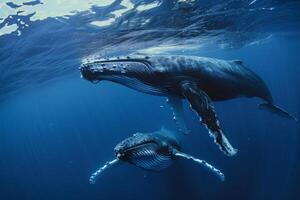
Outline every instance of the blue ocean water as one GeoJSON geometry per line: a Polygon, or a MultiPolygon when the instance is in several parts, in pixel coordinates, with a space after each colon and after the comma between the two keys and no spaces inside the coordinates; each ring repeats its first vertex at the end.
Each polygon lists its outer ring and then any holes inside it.
{"type": "Polygon", "coordinates": [[[162,126],[175,130],[171,112],[165,98],[144,94],[110,82],[105,82],[94,85],[80,78],[78,67],[83,60],[109,56],[133,53],[164,54],[180,54],[212,57],[229,60],[240,59],[250,68],[262,77],[272,92],[275,102],[300,118],[300,108],[299,52],[300,46],[300,5],[299,1],[273,1],[269,0],[245,1],[187,1],[115,0],[104,5],[93,1],[87,7],[85,1],[64,1],[74,7],[70,11],[50,1],[8,1],[0,2],[0,124],[0,199],[10,200],[19,199],[68,199],[72,200],[83,199],[192,199],[198,200],[229,199],[258,200],[262,199],[295,200],[299,198],[300,172],[300,128],[299,124],[258,109],[259,100],[243,98],[214,103],[224,130],[231,143],[239,150],[235,157],[224,156],[215,145],[194,113],[185,104],[185,117],[192,134],[181,138],[180,142],[184,150],[213,164],[224,172],[227,181],[221,182],[204,169],[183,160],[177,160],[171,168],[160,173],[148,172],[128,164],[111,170],[104,174],[95,185],[89,184],[88,178],[99,166],[114,158],[114,148],[117,143],[136,132],[150,132],[158,130],[162,126]],[[15,25],[16,29],[5,33],[4,28],[15,25]]]}

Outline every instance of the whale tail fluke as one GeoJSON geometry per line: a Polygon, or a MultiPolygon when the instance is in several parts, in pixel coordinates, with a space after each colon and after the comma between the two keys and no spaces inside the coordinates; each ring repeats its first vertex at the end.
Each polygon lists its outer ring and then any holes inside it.
{"type": "Polygon", "coordinates": [[[291,119],[297,122],[298,120],[297,118],[278,106],[274,105],[270,103],[261,103],[259,106],[260,109],[267,110],[271,112],[279,115],[285,118],[291,119]]]}

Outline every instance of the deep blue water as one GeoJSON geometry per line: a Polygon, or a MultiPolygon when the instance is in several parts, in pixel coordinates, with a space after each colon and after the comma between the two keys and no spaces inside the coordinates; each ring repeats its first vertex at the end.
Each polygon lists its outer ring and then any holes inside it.
{"type": "MultiPolygon", "coordinates": [[[[162,126],[175,130],[170,109],[164,98],[144,94],[110,82],[105,82],[95,85],[81,79],[77,69],[82,59],[93,54],[100,56],[128,53],[163,44],[167,44],[173,46],[168,53],[205,56],[231,60],[240,58],[250,68],[263,78],[272,92],[275,102],[300,118],[300,67],[299,5],[298,1],[259,1],[250,5],[258,9],[275,7],[275,14],[260,12],[251,15],[244,10],[251,1],[230,1],[223,3],[216,1],[216,5],[206,1],[201,1],[189,10],[176,14],[187,20],[176,24],[158,20],[167,17],[174,17],[174,11],[170,9],[168,1],[163,1],[160,7],[139,14],[131,11],[121,16],[120,20],[130,19],[135,22],[145,16],[154,21],[147,26],[139,26],[136,31],[141,34],[134,37],[127,34],[134,32],[131,25],[113,24],[105,28],[94,28],[85,24],[92,20],[105,18],[122,1],[116,1],[115,5],[102,8],[93,7],[96,13],[92,15],[82,12],[65,19],[49,18],[31,22],[27,15],[29,27],[22,29],[22,34],[18,37],[16,32],[0,36],[0,199],[10,200],[19,199],[41,200],[66,199],[70,200],[85,199],[169,199],[212,200],[216,199],[259,200],[263,199],[282,200],[298,200],[300,195],[300,124],[258,109],[259,100],[242,98],[214,103],[225,133],[233,145],[239,150],[236,156],[228,157],[222,154],[215,145],[193,112],[185,105],[185,115],[188,127],[193,131],[189,136],[181,137],[182,147],[185,151],[212,163],[224,172],[227,181],[221,182],[205,170],[189,162],[178,160],[166,171],[159,173],[148,172],[128,164],[111,170],[104,174],[95,185],[90,185],[88,181],[90,175],[101,165],[114,157],[113,149],[117,143],[136,132],[149,132],[157,130],[162,126]],[[228,8],[234,16],[221,12],[219,7],[228,8]],[[220,15],[201,15],[204,11],[217,13],[220,15]],[[191,21],[191,12],[198,18],[191,21]],[[152,29],[151,35],[143,33],[152,29]],[[173,34],[175,30],[184,35],[173,34]],[[209,26],[209,31],[202,31],[209,26]],[[186,45],[179,49],[176,47],[186,45]]],[[[18,15],[4,20],[17,20],[18,15]]],[[[131,1],[135,3],[152,1],[131,1]]]]}

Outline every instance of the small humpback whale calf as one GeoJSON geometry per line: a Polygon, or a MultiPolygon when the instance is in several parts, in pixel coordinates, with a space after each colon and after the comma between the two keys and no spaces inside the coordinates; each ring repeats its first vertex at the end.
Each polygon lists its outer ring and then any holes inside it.
{"type": "Polygon", "coordinates": [[[103,172],[115,165],[122,163],[129,163],[145,170],[158,172],[168,168],[173,163],[175,159],[180,158],[188,159],[193,161],[201,165],[212,172],[223,181],[225,180],[224,174],[213,166],[205,161],[194,157],[188,154],[182,152],[179,144],[172,132],[164,128],[161,129],[161,130],[150,133],[137,133],[116,145],[115,150],[116,159],[113,160],[106,163],[90,176],[89,182],[92,184],[95,184],[97,180],[103,172]]]}
{"type": "Polygon", "coordinates": [[[229,61],[212,58],[194,56],[166,55],[144,56],[138,55],[134,57],[115,58],[100,60],[83,63],[80,68],[81,74],[83,78],[92,82],[96,83],[102,80],[109,80],[148,94],[166,96],[173,110],[174,119],[179,130],[184,133],[189,133],[185,125],[183,116],[182,99],[186,99],[189,103],[192,110],[196,112],[202,122],[206,127],[220,149],[227,155],[233,155],[237,152],[228,141],[224,134],[220,124],[212,101],[221,101],[243,96],[246,97],[258,97],[265,101],[260,107],[290,119],[297,120],[296,118],[278,106],[274,105],[272,96],[264,81],[254,72],[245,66],[241,60],[229,60],[229,61]]]}

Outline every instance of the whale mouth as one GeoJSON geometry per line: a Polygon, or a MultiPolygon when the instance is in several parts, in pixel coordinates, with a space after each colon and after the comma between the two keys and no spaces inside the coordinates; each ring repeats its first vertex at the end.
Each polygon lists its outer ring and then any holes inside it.
{"type": "Polygon", "coordinates": [[[142,168],[146,170],[155,171],[160,171],[170,166],[172,162],[172,155],[169,153],[163,150],[161,146],[155,142],[151,141],[135,145],[124,150],[116,153],[117,158],[124,161],[128,162],[138,167],[142,168]]]}
{"type": "Polygon", "coordinates": [[[139,151],[141,149],[146,148],[152,146],[156,146],[157,144],[155,142],[151,141],[145,141],[145,142],[133,145],[134,146],[127,147],[123,149],[120,149],[116,150],[116,155],[119,159],[123,160],[127,160],[131,158],[129,157],[132,157],[133,152],[139,151]]]}
{"type": "Polygon", "coordinates": [[[79,68],[81,74],[81,78],[85,79],[95,84],[101,81],[102,79],[97,69],[94,65],[93,63],[83,63],[79,68]]]}
{"type": "Polygon", "coordinates": [[[79,68],[81,74],[81,78],[83,78],[93,83],[97,83],[110,77],[125,75],[125,71],[120,69],[116,64],[110,65],[105,64],[101,61],[93,61],[95,62],[84,63],[83,62],[79,68]]]}
{"type": "Polygon", "coordinates": [[[113,77],[116,76],[127,76],[135,74],[137,75],[141,73],[145,73],[150,72],[152,67],[150,62],[146,59],[133,59],[128,57],[128,58],[121,59],[99,60],[84,63],[83,62],[79,68],[79,69],[81,73],[81,77],[85,79],[94,83],[96,83],[107,78],[113,77]]]}

